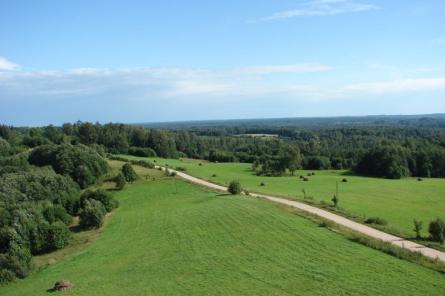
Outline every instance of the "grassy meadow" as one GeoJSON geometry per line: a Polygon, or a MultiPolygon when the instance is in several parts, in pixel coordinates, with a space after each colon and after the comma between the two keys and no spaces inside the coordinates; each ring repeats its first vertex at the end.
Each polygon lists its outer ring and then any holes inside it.
{"type": "MultiPolygon", "coordinates": [[[[445,219],[445,179],[431,179],[425,178],[420,182],[415,178],[407,178],[399,180],[393,180],[349,175],[346,171],[333,170],[315,171],[315,175],[308,177],[309,181],[305,182],[300,179],[298,175],[306,175],[312,171],[298,170],[294,176],[268,177],[257,176],[252,173],[250,164],[242,163],[211,163],[203,161],[186,159],[180,160],[156,158],[148,159],[155,162],[160,165],[168,164],[172,168],[179,166],[186,168],[189,174],[217,183],[225,185],[232,180],[239,180],[244,188],[250,191],[277,195],[294,199],[303,199],[303,191],[316,202],[323,202],[331,204],[331,200],[336,190],[336,182],[339,182],[339,206],[351,214],[363,217],[378,217],[386,219],[388,224],[385,228],[394,233],[407,237],[413,236],[413,218],[424,222],[423,235],[428,235],[428,223],[435,218],[445,219]],[[341,182],[343,178],[348,179],[346,183],[341,182]],[[261,186],[262,181],[266,186],[261,186]]],[[[130,159],[147,159],[138,157],[121,155],[130,159]]]]}
{"type": "MultiPolygon", "coordinates": [[[[69,279],[74,285],[73,289],[62,293],[66,295],[279,295],[442,295],[445,288],[445,275],[406,261],[398,259],[351,241],[287,210],[281,206],[253,198],[227,195],[207,190],[180,180],[164,177],[159,171],[137,168],[141,178],[136,182],[115,194],[121,205],[109,218],[100,236],[90,245],[34,274],[0,289],[0,295],[48,295],[47,291],[57,279],[69,279]]],[[[119,162],[111,162],[115,168],[119,162]]],[[[225,164],[216,166],[226,168],[225,164]]]]}

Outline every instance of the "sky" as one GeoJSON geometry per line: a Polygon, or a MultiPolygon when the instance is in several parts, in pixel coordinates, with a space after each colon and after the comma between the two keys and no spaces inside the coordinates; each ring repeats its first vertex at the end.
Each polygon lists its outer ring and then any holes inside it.
{"type": "Polygon", "coordinates": [[[21,126],[43,125],[77,121],[138,123],[148,122],[219,119],[332,116],[356,115],[445,113],[445,0],[293,0],[259,0],[147,1],[17,0],[0,0],[0,123],[21,126]]]}

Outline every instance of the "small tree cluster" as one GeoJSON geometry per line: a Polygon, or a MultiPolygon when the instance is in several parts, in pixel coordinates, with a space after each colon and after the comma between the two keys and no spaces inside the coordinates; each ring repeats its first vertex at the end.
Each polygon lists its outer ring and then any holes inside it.
{"type": "Polygon", "coordinates": [[[242,190],[242,189],[241,185],[239,181],[238,181],[235,180],[230,182],[228,188],[228,192],[234,195],[240,194],[242,190]]]}
{"type": "Polygon", "coordinates": [[[122,166],[121,171],[121,172],[125,178],[126,181],[131,183],[137,180],[137,175],[130,163],[126,163],[122,166]]]}
{"type": "Polygon", "coordinates": [[[445,225],[444,221],[438,218],[439,219],[433,220],[435,221],[430,222],[429,227],[429,232],[431,236],[431,239],[440,243],[443,244],[445,240],[445,225]]]}

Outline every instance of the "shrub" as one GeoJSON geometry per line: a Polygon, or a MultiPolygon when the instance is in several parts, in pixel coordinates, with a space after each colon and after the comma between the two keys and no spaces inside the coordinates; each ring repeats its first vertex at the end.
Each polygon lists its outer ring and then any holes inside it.
{"type": "Polygon", "coordinates": [[[419,178],[416,179],[419,181],[423,181],[423,179],[419,177],[419,178]]]}
{"type": "Polygon", "coordinates": [[[429,232],[433,241],[436,241],[442,244],[444,243],[445,237],[445,222],[438,218],[434,221],[430,222],[429,227],[429,232]]]}
{"type": "Polygon", "coordinates": [[[83,228],[99,228],[103,225],[103,221],[105,216],[106,210],[101,202],[93,199],[89,200],[85,200],[83,208],[79,216],[80,220],[80,226],[83,228]]]}
{"type": "Polygon", "coordinates": [[[157,156],[155,151],[154,150],[150,148],[136,147],[130,147],[128,150],[128,154],[141,157],[155,157],[157,156]]]}
{"type": "Polygon", "coordinates": [[[419,221],[415,219],[413,221],[414,225],[414,229],[413,229],[416,234],[416,238],[419,239],[421,238],[421,234],[422,226],[423,222],[421,221],[419,221]]]}
{"type": "Polygon", "coordinates": [[[49,226],[47,230],[46,245],[48,251],[53,250],[60,249],[68,245],[69,241],[71,237],[71,234],[67,226],[61,222],[55,222],[49,226]]]}
{"type": "Polygon", "coordinates": [[[116,188],[117,190],[121,190],[125,187],[126,183],[126,180],[124,175],[123,175],[121,171],[114,179],[115,185],[116,183],[116,188]]]}
{"type": "Polygon", "coordinates": [[[212,174],[212,177],[217,177],[217,175],[216,174],[212,174]]]}
{"type": "Polygon", "coordinates": [[[333,206],[336,207],[337,207],[339,202],[339,199],[335,194],[331,200],[333,202],[333,206]]]}
{"type": "Polygon", "coordinates": [[[309,178],[305,177],[303,177],[303,181],[309,181],[309,178]]]}
{"type": "Polygon", "coordinates": [[[183,172],[187,171],[187,168],[178,166],[175,168],[177,171],[182,171],[183,172]]]}
{"type": "Polygon", "coordinates": [[[118,207],[118,201],[114,199],[112,195],[108,192],[102,189],[99,189],[94,191],[88,190],[83,193],[80,198],[82,207],[83,209],[87,200],[88,201],[95,200],[100,202],[104,207],[107,212],[111,212],[113,209],[118,207]]]}
{"type": "Polygon", "coordinates": [[[82,145],[46,145],[35,148],[30,154],[28,159],[31,164],[39,166],[45,166],[49,165],[53,167],[54,171],[59,174],[70,176],[81,188],[85,188],[90,185],[95,183],[98,179],[108,171],[108,166],[105,160],[92,148],[82,145]]]}
{"type": "Polygon", "coordinates": [[[342,182],[348,182],[348,181],[345,177],[344,179],[343,177],[342,182]]]}
{"type": "Polygon", "coordinates": [[[241,193],[242,189],[239,181],[238,181],[235,180],[230,182],[228,188],[228,192],[234,195],[239,194],[241,193]]]}
{"type": "Polygon", "coordinates": [[[73,219],[72,216],[67,213],[65,209],[60,205],[50,205],[52,206],[48,206],[43,209],[42,213],[46,221],[51,224],[60,221],[67,225],[71,224],[73,219]]]}
{"type": "Polygon", "coordinates": [[[371,217],[365,220],[366,225],[367,224],[387,225],[387,221],[385,219],[377,217],[371,217]]]}
{"type": "Polygon", "coordinates": [[[261,181],[260,186],[265,186],[265,184],[266,183],[262,182],[261,181]]]}
{"type": "Polygon", "coordinates": [[[130,163],[126,163],[122,166],[121,171],[124,176],[126,181],[131,183],[137,180],[137,175],[130,163]]]}

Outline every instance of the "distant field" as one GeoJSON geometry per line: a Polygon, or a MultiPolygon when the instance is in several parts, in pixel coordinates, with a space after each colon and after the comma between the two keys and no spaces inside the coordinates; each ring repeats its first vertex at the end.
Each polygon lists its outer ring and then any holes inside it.
{"type": "Polygon", "coordinates": [[[138,169],[142,179],[116,195],[122,205],[113,214],[100,237],[91,245],[84,250],[27,278],[0,289],[0,295],[49,295],[46,291],[58,279],[68,279],[76,286],[70,291],[60,293],[66,295],[280,295],[442,295],[445,288],[445,276],[421,266],[398,259],[348,240],[306,219],[293,214],[274,204],[252,198],[223,195],[177,180],[163,178],[158,171],[138,169]],[[158,181],[150,180],[154,176],[158,181]]]}
{"type": "MultiPolygon", "coordinates": [[[[423,234],[427,236],[428,222],[439,217],[445,220],[445,179],[431,179],[425,178],[421,183],[415,178],[396,180],[345,175],[346,171],[331,170],[327,171],[315,171],[315,176],[309,177],[309,182],[304,182],[297,177],[302,174],[306,176],[309,171],[296,171],[296,176],[272,177],[262,177],[252,174],[251,165],[242,163],[212,163],[194,160],[176,160],[156,158],[150,158],[151,161],[156,160],[158,164],[163,165],[167,164],[174,168],[178,166],[186,167],[188,173],[195,176],[221,184],[227,184],[232,180],[239,180],[243,187],[251,191],[279,195],[291,198],[303,198],[302,190],[305,189],[307,195],[312,196],[314,200],[329,203],[335,193],[337,180],[339,184],[339,193],[340,201],[339,206],[357,215],[369,217],[377,216],[386,219],[389,227],[399,234],[408,237],[413,236],[413,219],[423,220],[424,224],[423,234]],[[342,183],[342,178],[347,178],[348,182],[342,183]],[[260,186],[261,182],[265,182],[265,186],[260,186]]],[[[129,156],[124,156],[133,159],[148,159],[129,156]]]]}

